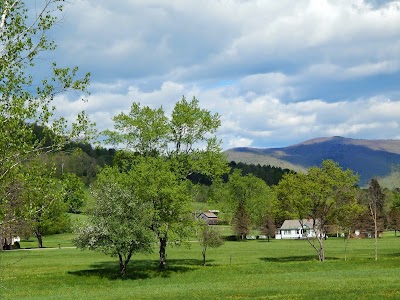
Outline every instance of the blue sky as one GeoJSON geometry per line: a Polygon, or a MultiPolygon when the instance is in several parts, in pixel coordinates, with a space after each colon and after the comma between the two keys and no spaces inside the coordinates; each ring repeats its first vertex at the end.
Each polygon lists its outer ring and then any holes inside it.
{"type": "Polygon", "coordinates": [[[356,0],[269,0],[122,0],[118,1],[100,0],[75,0],[72,5],[67,5],[62,22],[51,32],[59,47],[51,56],[62,65],[79,65],[81,72],[91,72],[91,93],[86,104],[79,101],[81,95],[76,95],[76,99],[57,97],[56,104],[61,113],[71,119],[80,109],[85,109],[101,130],[113,127],[112,117],[122,111],[128,111],[133,100],[152,107],[163,106],[167,113],[182,96],[198,98],[202,107],[220,114],[222,123],[218,134],[224,149],[241,146],[258,147],[283,147],[317,137],[338,135],[353,138],[378,139],[400,139],[400,1],[356,0]]]}

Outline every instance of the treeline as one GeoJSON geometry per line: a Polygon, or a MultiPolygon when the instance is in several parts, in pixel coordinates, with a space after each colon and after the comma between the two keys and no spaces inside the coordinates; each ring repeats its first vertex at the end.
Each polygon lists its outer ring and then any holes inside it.
{"type": "MultiPolygon", "coordinates": [[[[55,163],[58,167],[58,173],[65,172],[74,173],[81,178],[86,185],[87,185],[94,181],[99,168],[106,166],[114,166],[115,160],[115,156],[117,152],[114,148],[94,147],[92,145],[85,143],[70,143],[63,148],[59,153],[55,153],[52,155],[56,158],[55,163]]],[[[222,176],[225,183],[228,181],[229,175],[233,173],[236,169],[241,170],[241,174],[244,175],[252,174],[261,179],[269,186],[277,185],[282,178],[284,174],[291,172],[291,170],[268,165],[252,164],[248,164],[240,162],[231,161],[229,164],[230,172],[222,176]]],[[[211,180],[206,176],[196,173],[189,175],[188,177],[192,182],[207,185],[211,185],[211,180]]]]}
{"type": "Polygon", "coordinates": [[[252,174],[261,179],[265,181],[268,186],[277,185],[282,178],[285,173],[292,172],[288,169],[281,169],[283,168],[267,165],[262,166],[259,164],[256,165],[252,164],[248,164],[240,162],[238,163],[231,161],[229,165],[231,169],[231,173],[237,169],[241,170],[242,175],[252,174]]]}

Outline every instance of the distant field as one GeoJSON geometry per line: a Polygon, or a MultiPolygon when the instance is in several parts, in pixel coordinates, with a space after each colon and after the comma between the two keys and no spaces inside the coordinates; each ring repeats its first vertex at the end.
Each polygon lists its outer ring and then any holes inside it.
{"type": "MultiPolygon", "coordinates": [[[[322,263],[318,262],[314,251],[305,241],[290,240],[227,242],[220,248],[207,250],[208,265],[204,268],[201,264],[201,248],[196,242],[191,243],[191,247],[169,247],[167,251],[169,264],[168,270],[163,272],[157,270],[157,248],[152,255],[134,256],[126,278],[122,279],[117,276],[117,260],[100,253],[78,250],[70,247],[72,235],[58,235],[45,238],[45,246],[52,247],[41,250],[28,250],[8,251],[0,253],[0,299],[400,299],[400,237],[395,237],[393,233],[386,233],[379,241],[379,260],[374,262],[374,243],[372,239],[349,241],[348,260],[344,261],[344,248],[342,239],[331,238],[326,241],[326,261],[322,263]]],[[[21,247],[33,247],[29,242],[23,242],[21,247]]]]}

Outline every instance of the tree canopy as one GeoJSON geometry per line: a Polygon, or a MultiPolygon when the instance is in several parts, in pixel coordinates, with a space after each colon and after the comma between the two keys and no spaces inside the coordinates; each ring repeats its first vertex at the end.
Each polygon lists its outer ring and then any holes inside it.
{"type": "Polygon", "coordinates": [[[131,187],[131,181],[130,174],[122,173],[116,168],[106,167],[101,171],[95,184],[92,185],[91,190],[92,194],[96,201],[94,211],[88,224],[83,224],[78,230],[74,243],[79,248],[101,251],[112,256],[117,256],[119,260],[120,274],[125,276],[128,264],[133,254],[139,252],[151,252],[153,248],[154,235],[149,226],[151,224],[153,215],[153,208],[150,202],[146,202],[136,197],[135,192],[131,187]]]}
{"type": "Polygon", "coordinates": [[[320,167],[313,167],[309,168],[307,174],[296,174],[292,173],[286,174],[277,186],[276,191],[283,208],[287,213],[287,215],[299,220],[301,227],[304,219],[312,220],[315,236],[307,238],[311,245],[316,250],[321,261],[325,259],[323,240],[325,233],[325,227],[329,222],[334,220],[335,213],[342,205],[356,202],[356,184],[359,178],[350,169],[344,170],[335,162],[331,160],[325,160],[320,167]]]}
{"type": "Polygon", "coordinates": [[[219,116],[199,107],[199,102],[195,97],[190,101],[184,97],[174,105],[171,116],[167,116],[162,107],[154,108],[143,106],[136,102],[132,104],[130,112],[126,114],[122,113],[114,117],[114,130],[107,130],[102,133],[107,137],[106,142],[126,151],[117,153],[115,162],[119,167],[121,171],[130,172],[135,179],[133,186],[137,197],[143,201],[152,203],[155,212],[151,228],[155,231],[160,243],[160,268],[166,268],[166,247],[171,234],[179,236],[179,240],[186,235],[186,231],[193,226],[187,221],[190,216],[190,209],[187,203],[191,201],[189,192],[184,190],[189,176],[194,173],[206,176],[211,180],[220,177],[228,171],[226,157],[221,153],[220,143],[215,136],[216,131],[220,124],[219,116]]]}

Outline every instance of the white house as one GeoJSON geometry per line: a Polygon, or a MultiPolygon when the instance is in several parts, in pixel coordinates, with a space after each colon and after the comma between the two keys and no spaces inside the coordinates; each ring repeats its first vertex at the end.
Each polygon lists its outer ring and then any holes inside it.
{"type": "Polygon", "coordinates": [[[301,224],[299,220],[285,220],[281,227],[277,230],[277,232],[275,236],[276,239],[299,239],[311,237],[315,237],[315,233],[312,228],[313,226],[313,221],[312,219],[306,220],[308,219],[306,219],[302,220],[303,227],[301,224]]]}

